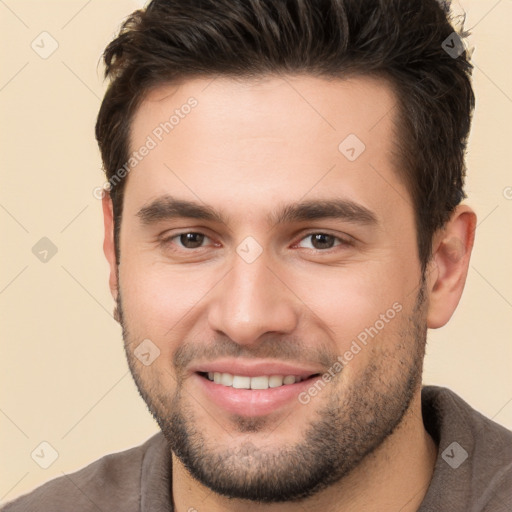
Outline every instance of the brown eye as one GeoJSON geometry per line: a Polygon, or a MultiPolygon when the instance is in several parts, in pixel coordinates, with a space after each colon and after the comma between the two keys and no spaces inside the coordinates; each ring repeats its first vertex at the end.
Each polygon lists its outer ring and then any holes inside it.
{"type": "Polygon", "coordinates": [[[200,247],[205,239],[205,235],[198,233],[190,232],[188,233],[183,233],[176,236],[179,237],[180,242],[186,249],[194,249],[200,247]]]}
{"type": "Polygon", "coordinates": [[[335,237],[331,235],[323,233],[319,233],[311,235],[312,245],[317,249],[328,249],[333,247],[335,242],[335,237]]]}
{"type": "Polygon", "coordinates": [[[310,240],[309,245],[302,245],[302,247],[317,250],[327,250],[332,248],[338,245],[347,245],[347,242],[338,237],[331,235],[327,233],[318,232],[316,233],[310,233],[299,242],[299,244],[303,244],[305,240],[310,240]]]}

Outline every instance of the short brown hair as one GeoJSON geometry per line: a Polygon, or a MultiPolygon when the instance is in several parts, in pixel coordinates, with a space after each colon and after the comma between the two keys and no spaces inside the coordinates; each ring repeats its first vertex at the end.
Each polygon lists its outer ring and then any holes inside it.
{"type": "MultiPolygon", "coordinates": [[[[125,20],[117,37],[107,47],[103,56],[106,67],[105,76],[110,82],[100,109],[96,125],[96,136],[109,182],[129,159],[130,125],[137,108],[149,90],[157,86],[193,77],[223,75],[250,78],[269,74],[307,74],[320,77],[375,76],[385,79],[393,86],[398,101],[397,118],[400,134],[398,143],[401,175],[409,190],[415,208],[419,258],[424,270],[431,255],[433,233],[446,223],[454,209],[464,197],[465,153],[475,99],[470,80],[472,67],[460,39],[468,34],[455,34],[446,2],[432,0],[152,0],[145,9],[135,11],[125,20]],[[454,54],[449,48],[461,49],[454,54]]],[[[111,188],[115,223],[116,258],[119,263],[119,229],[122,213],[125,178],[111,188]]]]}

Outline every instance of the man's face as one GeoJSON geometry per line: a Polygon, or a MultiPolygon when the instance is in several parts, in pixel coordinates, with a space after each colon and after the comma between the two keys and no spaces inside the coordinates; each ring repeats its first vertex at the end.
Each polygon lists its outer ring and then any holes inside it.
{"type": "Polygon", "coordinates": [[[130,172],[126,185],[120,237],[119,302],[127,359],[140,392],[180,461],[196,479],[220,494],[262,501],[285,501],[312,494],[343,477],[387,438],[402,419],[419,388],[426,327],[412,201],[393,163],[395,98],[385,82],[361,78],[330,81],[304,76],[261,80],[198,79],[154,90],[138,110],[132,125],[131,150],[146,154],[130,172]],[[196,204],[186,212],[172,200],[196,204]],[[199,208],[217,215],[196,217],[199,208]],[[172,128],[160,126],[174,114],[172,128]]]}

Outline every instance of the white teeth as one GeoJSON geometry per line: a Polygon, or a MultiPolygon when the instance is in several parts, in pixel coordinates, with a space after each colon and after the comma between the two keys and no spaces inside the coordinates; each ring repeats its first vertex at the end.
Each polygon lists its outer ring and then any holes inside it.
{"type": "Polygon", "coordinates": [[[222,373],[220,383],[225,386],[232,386],[233,384],[234,379],[233,375],[232,375],[228,373],[222,373]]]}
{"type": "Polygon", "coordinates": [[[209,380],[221,385],[238,389],[247,389],[262,390],[279,387],[283,385],[289,385],[304,380],[300,377],[296,377],[293,375],[281,375],[263,376],[251,377],[218,372],[208,372],[207,376],[209,380]]]}
{"type": "MultiPolygon", "coordinates": [[[[250,389],[251,387],[251,377],[246,376],[242,376],[234,375],[236,376],[232,376],[232,386],[237,389],[250,389]]],[[[222,374],[225,375],[230,375],[228,374],[222,374]]]]}
{"type": "Polygon", "coordinates": [[[284,376],[274,375],[269,377],[269,387],[273,388],[276,387],[283,385],[284,376]]]}
{"type": "Polygon", "coordinates": [[[251,380],[251,389],[268,389],[269,385],[269,378],[266,376],[261,376],[257,377],[252,377],[251,380]]]}

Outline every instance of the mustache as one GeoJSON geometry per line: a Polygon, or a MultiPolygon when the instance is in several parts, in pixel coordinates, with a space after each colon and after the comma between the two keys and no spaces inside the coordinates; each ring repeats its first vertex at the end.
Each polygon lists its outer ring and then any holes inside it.
{"type": "MultiPolygon", "coordinates": [[[[333,351],[328,344],[323,341],[313,340],[306,342],[294,335],[282,336],[270,333],[251,345],[242,345],[233,341],[226,336],[220,336],[208,341],[184,341],[176,350],[172,359],[173,364],[178,373],[183,373],[193,362],[202,361],[212,361],[222,358],[270,359],[286,362],[298,363],[302,362],[317,365],[328,370],[337,360],[339,354],[333,351]]],[[[125,343],[130,338],[123,311],[121,290],[119,288],[116,303],[116,315],[121,326],[125,343]]]]}
{"type": "Polygon", "coordinates": [[[225,357],[251,359],[272,359],[285,362],[306,362],[321,366],[327,370],[337,359],[338,354],[329,349],[325,343],[311,342],[307,344],[295,337],[279,337],[275,335],[269,336],[249,346],[239,344],[226,337],[218,337],[208,342],[185,342],[176,349],[173,358],[173,364],[177,370],[184,370],[194,362],[201,361],[213,361],[225,357]]]}

